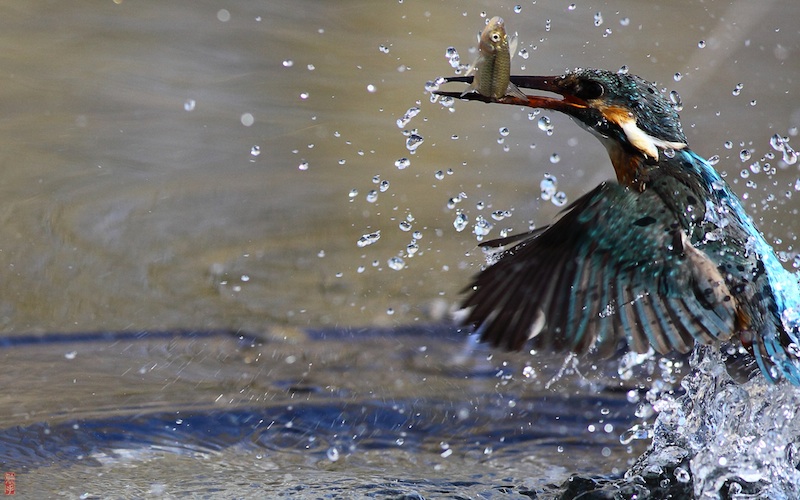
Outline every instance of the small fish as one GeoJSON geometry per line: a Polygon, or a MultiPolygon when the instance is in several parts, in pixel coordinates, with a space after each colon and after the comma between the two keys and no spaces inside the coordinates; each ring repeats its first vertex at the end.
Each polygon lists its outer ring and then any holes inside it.
{"type": "Polygon", "coordinates": [[[528,98],[517,86],[510,82],[510,62],[517,45],[517,36],[508,37],[502,17],[495,16],[488,23],[479,37],[479,58],[467,69],[466,76],[475,75],[472,84],[462,95],[474,91],[484,96],[496,99],[500,99],[507,95],[512,95],[522,99],[528,98]]]}

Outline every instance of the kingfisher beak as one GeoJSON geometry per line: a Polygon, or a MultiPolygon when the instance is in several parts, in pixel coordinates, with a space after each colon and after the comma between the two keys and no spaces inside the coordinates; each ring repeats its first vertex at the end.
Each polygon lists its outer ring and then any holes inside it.
{"type": "MultiPolygon", "coordinates": [[[[434,91],[435,95],[492,103],[498,103],[525,106],[534,108],[551,109],[573,116],[590,107],[585,101],[569,94],[564,93],[564,89],[558,86],[557,81],[562,77],[554,76],[511,76],[510,81],[519,88],[535,90],[557,94],[561,98],[537,95],[526,95],[527,99],[509,95],[497,99],[474,92],[464,94],[459,92],[434,91]]],[[[444,79],[446,83],[458,82],[463,83],[472,83],[473,76],[458,76],[444,79]]]]}

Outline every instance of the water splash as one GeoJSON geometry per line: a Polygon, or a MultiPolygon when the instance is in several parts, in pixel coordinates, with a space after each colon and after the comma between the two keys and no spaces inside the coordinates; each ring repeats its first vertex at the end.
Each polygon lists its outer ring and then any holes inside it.
{"type": "MultiPolygon", "coordinates": [[[[666,393],[653,405],[659,413],[652,430],[653,441],[650,448],[626,474],[626,480],[635,483],[646,482],[648,476],[661,475],[662,481],[690,483],[695,498],[739,498],[738,494],[748,494],[747,498],[800,498],[800,473],[797,469],[800,453],[800,393],[787,383],[770,384],[759,375],[740,385],[730,378],[719,348],[697,345],[690,358],[690,366],[694,369],[681,382],[685,395],[666,393]],[[671,479],[666,472],[672,471],[671,479]]],[[[631,429],[625,437],[642,429],[631,429]]]]}

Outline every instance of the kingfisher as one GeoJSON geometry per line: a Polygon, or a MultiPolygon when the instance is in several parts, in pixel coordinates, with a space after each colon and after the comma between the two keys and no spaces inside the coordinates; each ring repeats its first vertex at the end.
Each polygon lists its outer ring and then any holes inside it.
{"type": "MultiPolygon", "coordinates": [[[[711,164],[689,147],[675,106],[651,83],[633,74],[582,68],[557,76],[510,76],[511,81],[517,88],[557,95],[507,95],[500,98],[474,93],[436,91],[440,96],[553,110],[566,114],[601,141],[608,153],[617,181],[605,181],[567,207],[550,225],[480,245],[496,255],[493,263],[480,272],[466,290],[464,323],[473,326],[483,342],[509,350],[521,350],[530,341],[534,349],[569,350],[577,353],[596,352],[609,357],[623,338],[635,352],[688,352],[696,342],[708,345],[735,338],[751,353],[764,376],[773,383],[783,378],[800,387],[800,293],[796,276],[786,270],[742,206],[741,201],[711,164]]],[[[471,77],[450,77],[446,82],[470,83],[471,77]]]]}

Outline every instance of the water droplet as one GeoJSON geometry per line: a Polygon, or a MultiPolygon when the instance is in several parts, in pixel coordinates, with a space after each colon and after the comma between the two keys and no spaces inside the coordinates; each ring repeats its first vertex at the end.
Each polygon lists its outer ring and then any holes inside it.
{"type": "Polygon", "coordinates": [[[391,258],[387,262],[388,267],[396,271],[402,270],[406,264],[402,258],[396,256],[391,258]]]}
{"type": "Polygon", "coordinates": [[[308,170],[309,166],[309,163],[306,161],[300,161],[302,162],[298,165],[298,169],[302,171],[304,171],[308,170]]]}
{"type": "Polygon", "coordinates": [[[723,145],[726,149],[732,149],[733,145],[734,144],[730,141],[726,141],[723,145]]]}
{"type": "Polygon", "coordinates": [[[552,164],[556,164],[560,162],[560,157],[557,153],[553,153],[550,157],[550,161],[552,164]]]}
{"type": "Polygon", "coordinates": [[[513,10],[514,10],[514,12],[518,14],[520,13],[522,9],[521,5],[516,5],[513,10]]]}
{"type": "Polygon", "coordinates": [[[548,32],[551,30],[551,19],[547,18],[545,22],[545,31],[548,32]]]}
{"type": "Polygon", "coordinates": [[[413,133],[406,139],[406,148],[413,154],[420,145],[424,142],[424,138],[418,134],[413,133]]]}
{"type": "Polygon", "coordinates": [[[218,10],[217,15],[218,20],[222,22],[226,22],[230,20],[231,16],[230,12],[226,9],[222,9],[218,10]]]}
{"type": "Polygon", "coordinates": [[[674,109],[679,112],[682,111],[683,107],[682,100],[678,92],[673,90],[669,93],[669,97],[674,109]]]}
{"type": "Polygon", "coordinates": [[[458,232],[462,232],[468,224],[468,217],[461,212],[458,212],[453,223],[454,227],[458,232]]]}
{"type": "Polygon", "coordinates": [[[73,351],[75,350],[67,352],[66,352],[64,356],[67,360],[73,360],[75,359],[77,355],[77,351],[73,351]]]}
{"type": "Polygon", "coordinates": [[[523,59],[528,59],[530,55],[527,49],[523,48],[524,49],[519,50],[518,55],[523,59]]]}
{"type": "Polygon", "coordinates": [[[602,13],[600,12],[596,12],[594,16],[594,24],[597,28],[603,24],[603,20],[602,13]]]}
{"type": "Polygon", "coordinates": [[[506,127],[501,127],[499,130],[499,134],[503,137],[504,137],[508,136],[510,132],[508,128],[506,127]]]}
{"type": "Polygon", "coordinates": [[[377,201],[378,197],[378,192],[375,190],[371,190],[367,193],[366,197],[366,201],[370,203],[374,203],[377,201]]]}
{"type": "Polygon", "coordinates": [[[261,150],[260,146],[256,145],[253,145],[250,151],[251,156],[256,157],[260,156],[261,150]]]}
{"type": "Polygon", "coordinates": [[[330,461],[335,462],[339,460],[340,456],[338,449],[335,447],[331,447],[327,450],[326,455],[327,457],[330,461]]]}
{"type": "Polygon", "coordinates": [[[402,117],[397,119],[396,123],[399,128],[403,128],[416,116],[420,113],[420,107],[410,107],[405,113],[402,117]]]}
{"type": "Polygon", "coordinates": [[[439,170],[434,173],[434,177],[438,180],[443,180],[444,178],[444,172],[440,170],[439,170]]]}
{"type": "Polygon", "coordinates": [[[554,194],[556,194],[557,188],[557,178],[549,173],[546,173],[543,179],[540,183],[541,195],[541,199],[546,201],[551,199],[554,194]]]}
{"type": "Polygon", "coordinates": [[[538,121],[538,125],[539,129],[545,132],[549,135],[553,134],[554,127],[551,120],[548,116],[541,116],[538,121]]]}
{"type": "Polygon", "coordinates": [[[497,210],[493,212],[492,212],[491,216],[493,220],[500,221],[512,215],[510,211],[506,210],[497,210]]]}
{"type": "Polygon", "coordinates": [[[626,65],[622,65],[617,72],[619,74],[628,74],[629,70],[629,67],[626,65]]]}
{"type": "Polygon", "coordinates": [[[493,228],[493,224],[486,219],[482,216],[477,216],[473,229],[474,234],[476,235],[478,240],[482,240],[484,236],[488,235],[492,228],[493,228]]]}
{"type": "Polygon", "coordinates": [[[252,114],[250,113],[245,113],[241,115],[240,120],[242,124],[243,125],[247,127],[251,126],[254,122],[254,118],[252,114]]]}
{"type": "Polygon", "coordinates": [[[796,163],[798,159],[798,155],[795,150],[794,150],[787,144],[785,144],[784,147],[783,161],[788,165],[792,165],[796,163]]]}
{"type": "Polygon", "coordinates": [[[752,152],[748,149],[742,149],[740,152],[739,156],[742,162],[747,161],[751,158],[752,152]]]}
{"type": "Polygon", "coordinates": [[[381,238],[380,230],[371,233],[365,234],[361,236],[357,242],[357,247],[362,248],[371,245],[377,242],[381,238]]]}
{"type": "Polygon", "coordinates": [[[373,84],[368,84],[366,87],[367,91],[370,93],[375,93],[377,90],[376,86],[373,84]]]}
{"type": "Polygon", "coordinates": [[[385,192],[389,189],[390,185],[390,183],[388,180],[384,180],[380,182],[379,187],[379,191],[381,192],[385,192]]]}
{"type": "Polygon", "coordinates": [[[673,76],[674,80],[677,82],[681,80],[683,76],[680,72],[676,72],[673,76]]]}
{"type": "Polygon", "coordinates": [[[736,96],[740,95],[741,90],[743,89],[743,85],[742,83],[738,83],[735,87],[732,92],[732,95],[736,96]]]}
{"type": "Polygon", "coordinates": [[[293,60],[289,59],[287,59],[282,62],[282,64],[283,66],[289,68],[287,67],[292,67],[294,63],[293,60]]]}
{"type": "Polygon", "coordinates": [[[184,103],[184,110],[187,111],[192,111],[195,109],[196,105],[196,101],[193,99],[187,99],[184,103]]]}
{"type": "Polygon", "coordinates": [[[706,47],[706,42],[704,40],[700,40],[697,45],[699,49],[700,47],[701,49],[706,47]]]}
{"type": "Polygon", "coordinates": [[[379,51],[385,54],[388,54],[390,51],[389,47],[386,46],[382,44],[380,45],[379,46],[379,51]]]}
{"type": "Polygon", "coordinates": [[[458,69],[460,65],[460,57],[456,48],[451,46],[446,49],[445,57],[448,59],[449,63],[454,69],[458,69]]]}
{"type": "Polygon", "coordinates": [[[455,101],[456,100],[452,97],[448,96],[441,96],[439,100],[440,105],[441,105],[446,108],[450,108],[452,111],[452,106],[454,105],[455,101]]]}
{"type": "Polygon", "coordinates": [[[744,179],[745,179],[749,178],[750,174],[750,171],[747,169],[742,169],[740,173],[740,177],[744,179]]]}
{"type": "Polygon", "coordinates": [[[358,190],[356,189],[351,189],[351,190],[348,194],[350,201],[352,201],[356,198],[358,194],[358,190]]]}
{"type": "Polygon", "coordinates": [[[407,232],[411,230],[412,226],[410,222],[405,220],[399,223],[399,227],[402,231],[407,232]]]}
{"type": "Polygon", "coordinates": [[[620,25],[624,26],[628,26],[630,23],[630,18],[626,17],[620,19],[620,25]]]}
{"type": "Polygon", "coordinates": [[[773,149],[777,151],[783,151],[784,142],[784,138],[779,134],[774,134],[770,139],[770,144],[773,149]]]}
{"type": "Polygon", "coordinates": [[[560,207],[566,205],[567,201],[567,196],[565,192],[561,191],[559,191],[553,195],[551,200],[554,205],[560,207]]]}
{"type": "Polygon", "coordinates": [[[395,165],[398,169],[402,170],[405,169],[410,166],[411,162],[408,158],[403,157],[395,161],[395,165]]]}
{"type": "Polygon", "coordinates": [[[573,3],[568,6],[568,10],[570,11],[574,11],[577,7],[576,4],[573,3]]]}
{"type": "Polygon", "coordinates": [[[440,77],[436,79],[435,80],[426,82],[425,86],[425,90],[429,92],[432,92],[438,90],[443,83],[445,83],[445,79],[441,77],[440,77]]]}
{"type": "Polygon", "coordinates": [[[719,155],[712,155],[708,160],[709,165],[713,166],[717,164],[720,160],[720,159],[719,155]]]}

